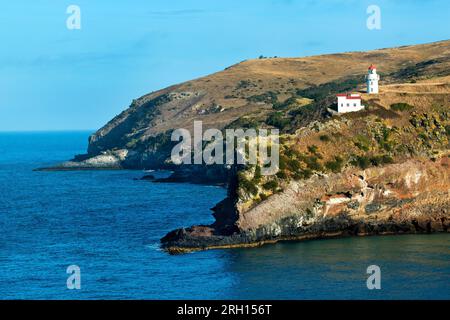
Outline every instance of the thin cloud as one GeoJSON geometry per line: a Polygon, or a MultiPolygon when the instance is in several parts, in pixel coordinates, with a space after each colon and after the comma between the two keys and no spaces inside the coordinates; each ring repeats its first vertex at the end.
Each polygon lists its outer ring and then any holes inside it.
{"type": "Polygon", "coordinates": [[[198,9],[183,9],[179,10],[175,10],[159,11],[148,11],[147,14],[154,16],[179,16],[186,15],[201,14],[206,12],[206,10],[198,9]]]}

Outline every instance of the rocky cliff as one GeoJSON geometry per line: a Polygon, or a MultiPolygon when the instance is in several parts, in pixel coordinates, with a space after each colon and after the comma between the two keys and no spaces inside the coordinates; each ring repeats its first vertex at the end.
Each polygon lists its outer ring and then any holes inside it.
{"type": "Polygon", "coordinates": [[[446,157],[436,161],[428,160],[411,160],[401,164],[394,164],[362,170],[353,168],[337,174],[317,175],[306,180],[290,182],[283,191],[274,195],[250,208],[237,199],[232,212],[229,208],[219,214],[234,218],[234,230],[229,229],[230,221],[226,222],[228,232],[224,232],[223,226],[217,223],[210,226],[197,226],[186,229],[181,229],[171,232],[162,239],[163,244],[171,253],[176,253],[215,248],[225,248],[255,246],[285,240],[297,240],[332,237],[415,233],[448,232],[450,224],[449,210],[450,206],[450,159],[446,157]]]}

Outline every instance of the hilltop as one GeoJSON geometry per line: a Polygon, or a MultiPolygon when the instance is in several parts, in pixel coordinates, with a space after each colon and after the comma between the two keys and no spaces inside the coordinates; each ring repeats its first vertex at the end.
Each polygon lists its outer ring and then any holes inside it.
{"type": "MultiPolygon", "coordinates": [[[[171,149],[170,134],[173,129],[184,128],[192,130],[193,120],[202,120],[204,128],[214,127],[220,129],[231,127],[277,126],[287,132],[292,132],[314,120],[322,120],[325,116],[325,111],[330,102],[329,97],[339,92],[357,89],[364,84],[364,77],[369,63],[376,63],[381,74],[383,84],[415,81],[429,77],[446,76],[450,73],[450,40],[428,44],[361,52],[344,53],[297,58],[277,58],[248,60],[208,76],[169,87],[143,96],[134,100],[128,108],[109,122],[90,137],[88,154],[76,159],[82,160],[106,153],[116,161],[114,165],[129,168],[159,168],[167,165],[166,161],[171,149]]],[[[105,164],[105,161],[89,163],[87,167],[105,164]]]]}

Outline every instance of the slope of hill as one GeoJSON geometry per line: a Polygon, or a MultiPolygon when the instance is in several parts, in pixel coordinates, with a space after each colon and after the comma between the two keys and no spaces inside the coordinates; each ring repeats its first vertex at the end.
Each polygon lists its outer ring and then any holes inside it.
{"type": "Polygon", "coordinates": [[[133,101],[130,107],[117,116],[91,136],[87,155],[77,157],[78,163],[67,163],[67,167],[84,166],[88,167],[105,166],[136,168],[155,168],[164,167],[172,146],[169,138],[172,129],[183,128],[192,130],[194,120],[202,120],[204,128],[212,127],[220,129],[230,126],[250,127],[256,123],[279,126],[289,122],[285,130],[291,132],[313,120],[324,119],[324,111],[331,101],[326,99],[337,92],[349,90],[362,86],[364,82],[364,76],[370,63],[376,63],[381,74],[383,84],[423,79],[432,76],[447,76],[450,72],[450,40],[428,44],[362,52],[354,52],[298,58],[281,58],[248,60],[232,66],[223,71],[148,94],[133,101]],[[316,102],[297,112],[291,110],[300,106],[298,98],[313,98],[316,102]],[[106,153],[110,158],[94,159],[84,164],[82,160],[106,153]],[[281,117],[284,121],[277,121],[281,117]]]}
{"type": "Polygon", "coordinates": [[[449,76],[425,79],[414,83],[399,83],[380,87],[380,94],[372,95],[362,94],[366,110],[313,122],[281,137],[281,146],[279,170],[275,176],[260,176],[258,166],[248,166],[236,172],[234,183],[230,184],[227,198],[213,208],[216,222],[210,226],[196,226],[171,232],[162,239],[163,246],[173,253],[214,248],[225,248],[253,246],[285,240],[297,240],[340,236],[446,232],[450,231],[450,104],[449,76]]]}

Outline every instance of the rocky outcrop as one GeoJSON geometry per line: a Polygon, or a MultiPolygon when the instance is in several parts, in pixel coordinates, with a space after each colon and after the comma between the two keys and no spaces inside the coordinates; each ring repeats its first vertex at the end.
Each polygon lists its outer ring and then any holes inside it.
{"type": "Polygon", "coordinates": [[[224,248],[254,246],[285,240],[296,240],[353,235],[368,235],[444,232],[448,232],[450,224],[450,162],[448,156],[435,161],[427,160],[411,160],[401,164],[393,164],[361,170],[350,168],[341,173],[324,176],[316,175],[307,180],[291,182],[283,192],[274,195],[249,210],[241,203],[230,198],[225,201],[235,203],[232,211],[229,207],[224,210],[234,222],[231,229],[230,222],[223,218],[210,226],[196,226],[186,229],[176,230],[168,234],[161,240],[163,247],[172,253],[176,253],[215,248],[224,248]]]}
{"type": "Polygon", "coordinates": [[[85,156],[76,156],[73,160],[64,162],[51,167],[39,168],[35,171],[47,171],[70,170],[88,170],[111,169],[121,169],[123,168],[122,164],[128,155],[128,150],[124,149],[125,150],[118,150],[103,152],[96,156],[91,157],[85,156]]]}
{"type": "Polygon", "coordinates": [[[196,184],[219,185],[226,185],[231,177],[231,173],[230,169],[225,166],[221,165],[212,165],[208,166],[202,165],[187,165],[175,167],[173,173],[169,177],[156,179],[155,182],[164,182],[169,183],[173,182],[178,183],[191,183],[196,184]]]}

